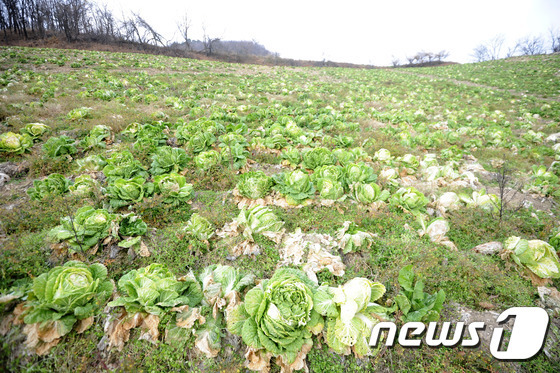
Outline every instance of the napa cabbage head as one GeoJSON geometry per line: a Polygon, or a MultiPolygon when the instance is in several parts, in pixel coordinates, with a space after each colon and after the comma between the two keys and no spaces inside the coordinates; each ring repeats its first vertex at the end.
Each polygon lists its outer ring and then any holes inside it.
{"type": "Polygon", "coordinates": [[[240,175],[238,179],[237,187],[241,195],[247,198],[253,199],[257,199],[262,198],[268,194],[273,184],[272,178],[266,175],[261,171],[250,171],[240,175]]]}
{"type": "Polygon", "coordinates": [[[560,278],[560,264],[558,256],[554,247],[542,240],[527,240],[514,236],[508,238],[504,244],[504,249],[518,265],[525,267],[538,276],[542,278],[560,278]]]}
{"type": "Polygon", "coordinates": [[[246,295],[244,302],[234,309],[228,321],[228,329],[234,334],[241,335],[245,344],[255,349],[262,349],[276,356],[280,356],[289,364],[294,362],[304,345],[312,345],[312,334],[321,332],[323,325],[323,318],[314,310],[313,295],[317,287],[302,271],[289,268],[283,268],[276,271],[271,279],[250,290],[246,295]]]}
{"type": "Polygon", "coordinates": [[[374,303],[385,294],[385,287],[380,283],[359,277],[351,280],[342,286],[332,287],[325,285],[320,286],[314,294],[313,298],[315,310],[327,318],[326,327],[326,342],[336,353],[347,354],[352,350],[359,358],[372,353],[368,343],[373,326],[378,323],[380,318],[388,319],[388,314],[392,311],[374,303]]]}
{"type": "Polygon", "coordinates": [[[11,132],[8,132],[0,134],[0,152],[19,154],[22,154],[32,147],[33,141],[31,137],[26,134],[22,135],[11,132]]]}

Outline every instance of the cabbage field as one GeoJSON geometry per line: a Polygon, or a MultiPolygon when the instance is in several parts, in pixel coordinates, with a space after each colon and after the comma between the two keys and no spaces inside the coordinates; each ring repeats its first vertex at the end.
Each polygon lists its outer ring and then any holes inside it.
{"type": "Polygon", "coordinates": [[[11,371],[48,372],[168,372],[361,372],[382,371],[511,372],[556,371],[560,363],[560,221],[560,55],[543,55],[471,64],[405,69],[298,68],[234,64],[139,54],[8,47],[0,47],[0,365],[11,371]],[[521,362],[498,361],[488,351],[492,330],[482,333],[479,347],[391,347],[368,344],[373,326],[380,322],[486,321],[490,326],[504,309],[520,306],[544,307],[551,319],[545,346],[535,358],[521,362]]]}

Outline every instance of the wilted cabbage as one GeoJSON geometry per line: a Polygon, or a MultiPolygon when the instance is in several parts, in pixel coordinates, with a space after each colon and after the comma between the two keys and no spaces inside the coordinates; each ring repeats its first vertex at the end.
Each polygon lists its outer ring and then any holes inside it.
{"type": "Polygon", "coordinates": [[[333,180],[334,181],[342,181],[344,178],[344,171],[341,166],[333,165],[327,165],[316,168],[311,176],[313,182],[317,181],[316,180],[324,178],[333,180]]]}
{"type": "Polygon", "coordinates": [[[33,187],[28,189],[27,192],[31,200],[41,200],[46,197],[50,197],[64,194],[68,192],[71,181],[67,179],[62,175],[55,173],[50,175],[46,178],[42,180],[35,180],[33,183],[33,187]]]}
{"type": "Polygon", "coordinates": [[[133,154],[128,150],[124,150],[112,153],[110,158],[106,159],[107,165],[102,169],[109,182],[118,178],[128,179],[138,177],[148,178],[149,175],[143,167],[140,161],[136,160],[133,154]]]}
{"type": "Polygon", "coordinates": [[[298,166],[301,162],[302,158],[300,152],[297,148],[293,147],[286,147],[288,148],[284,149],[280,156],[282,160],[282,164],[292,167],[294,167],[298,166]]]}
{"type": "Polygon", "coordinates": [[[43,150],[46,155],[51,158],[59,157],[65,155],[72,155],[77,153],[77,148],[74,146],[75,140],[64,135],[59,137],[50,137],[43,145],[43,150]]]}
{"type": "Polygon", "coordinates": [[[201,241],[208,241],[214,234],[214,228],[212,224],[208,220],[196,213],[190,217],[185,227],[184,231],[195,238],[201,241]]]}
{"type": "Polygon", "coordinates": [[[107,280],[107,268],[98,262],[90,265],[77,261],[70,261],[61,266],[55,267],[48,272],[34,278],[32,288],[28,295],[23,321],[28,324],[23,330],[28,336],[26,344],[28,348],[32,348],[39,354],[43,354],[58,343],[61,337],[69,333],[75,325],[80,334],[92,325],[94,314],[100,310],[111,295],[114,287],[111,281],[107,280]]]}
{"type": "Polygon", "coordinates": [[[209,132],[198,132],[189,138],[188,143],[188,147],[192,152],[196,154],[200,153],[209,149],[216,140],[215,136],[209,132]]]}
{"type": "Polygon", "coordinates": [[[195,164],[197,168],[206,171],[220,164],[222,160],[221,154],[215,150],[208,150],[210,151],[205,151],[198,154],[194,159],[195,164]]]}
{"type": "Polygon", "coordinates": [[[30,123],[20,130],[22,134],[30,136],[35,142],[39,140],[46,133],[51,129],[48,125],[41,123],[30,123]]]}
{"type": "Polygon", "coordinates": [[[150,171],[152,175],[160,175],[168,173],[177,173],[187,167],[188,163],[188,157],[185,150],[180,148],[174,148],[167,146],[158,147],[152,157],[152,162],[150,171]]]}
{"type": "Polygon", "coordinates": [[[271,209],[258,205],[249,209],[242,209],[237,218],[233,220],[243,229],[243,234],[247,239],[253,240],[252,233],[261,233],[266,231],[271,232],[279,232],[285,223],[277,217],[271,209]]]}
{"type": "Polygon", "coordinates": [[[427,154],[423,157],[425,158],[420,162],[420,167],[423,169],[434,166],[439,166],[439,163],[438,163],[436,154],[427,154]]]}
{"type": "Polygon", "coordinates": [[[76,163],[77,167],[76,168],[77,172],[95,172],[102,171],[107,164],[106,160],[103,156],[95,154],[96,155],[91,155],[81,159],[77,159],[75,163],[76,163]]]}
{"type": "Polygon", "coordinates": [[[415,172],[419,167],[420,163],[418,157],[415,156],[411,154],[405,154],[405,155],[399,158],[401,165],[406,171],[409,174],[414,174],[415,172]]]}
{"type": "Polygon", "coordinates": [[[317,147],[306,152],[303,157],[303,166],[308,169],[315,169],[321,166],[328,165],[334,165],[336,161],[336,157],[332,153],[331,151],[323,147],[317,147]]]}
{"type": "Polygon", "coordinates": [[[49,231],[48,236],[57,241],[66,241],[72,251],[82,251],[94,246],[101,240],[107,237],[111,234],[111,223],[115,220],[117,216],[109,213],[103,209],[95,209],[90,206],[84,206],[76,211],[74,218],[68,216],[60,219],[61,224],[49,231]]]}
{"type": "Polygon", "coordinates": [[[374,160],[376,160],[380,162],[386,163],[391,161],[391,154],[389,150],[382,148],[375,152],[374,156],[374,160]]]}
{"type": "Polygon", "coordinates": [[[460,200],[468,206],[466,207],[479,207],[485,210],[490,211],[497,211],[500,203],[499,197],[494,194],[486,194],[486,189],[482,189],[478,191],[473,191],[470,196],[466,194],[462,193],[459,194],[460,200]]]}
{"type": "Polygon", "coordinates": [[[154,190],[154,184],[148,182],[142,177],[138,176],[130,179],[125,179],[119,178],[111,181],[108,185],[106,192],[107,198],[108,196],[110,206],[114,208],[118,208],[142,201],[146,197],[150,196],[154,190]]]}
{"type": "Polygon", "coordinates": [[[385,185],[393,187],[397,187],[399,185],[398,182],[399,175],[398,171],[394,168],[384,168],[379,174],[379,180],[385,185]]]}
{"type": "Polygon", "coordinates": [[[187,184],[184,176],[174,173],[159,175],[154,177],[154,188],[155,192],[163,197],[163,202],[172,206],[176,206],[182,203],[185,203],[192,198],[193,187],[192,184],[187,184]]]}
{"type": "Polygon", "coordinates": [[[261,171],[250,171],[240,175],[238,179],[237,187],[241,195],[247,198],[253,199],[257,199],[262,198],[268,194],[273,184],[273,179],[265,174],[261,171]]]}
{"type": "Polygon", "coordinates": [[[33,146],[33,141],[31,137],[26,134],[22,135],[11,132],[8,132],[0,134],[0,152],[19,154],[22,154],[33,146]]]}
{"type": "Polygon", "coordinates": [[[321,197],[328,200],[337,200],[343,197],[344,193],[344,188],[341,182],[334,179],[328,178],[320,178],[315,181],[317,186],[317,190],[318,190],[321,197]]]}
{"type": "Polygon", "coordinates": [[[558,256],[555,249],[549,244],[540,240],[526,240],[514,236],[508,238],[504,244],[505,251],[509,253],[514,261],[519,265],[526,267],[533,273],[542,278],[560,278],[560,265],[558,256]]]}
{"type": "MultiPolygon", "coordinates": [[[[265,353],[270,353],[268,361],[272,355],[280,358],[280,362],[288,366],[299,360],[303,360],[313,343],[311,334],[319,334],[323,328],[324,322],[322,317],[314,308],[313,297],[317,286],[306,277],[305,273],[291,268],[282,268],[277,270],[271,279],[263,282],[249,291],[246,295],[243,303],[234,308],[228,317],[228,329],[231,333],[242,336],[244,343],[256,350],[261,350],[265,353]]],[[[267,360],[264,364],[269,365],[267,360]]]]}
{"type": "Polygon", "coordinates": [[[370,247],[373,242],[374,235],[370,233],[366,232],[362,230],[354,223],[346,221],[343,226],[338,232],[337,237],[339,240],[339,247],[342,249],[344,254],[354,251],[358,248],[366,248],[370,247]]]}
{"type": "Polygon", "coordinates": [[[380,318],[387,319],[387,314],[392,311],[372,302],[382,297],[385,292],[385,287],[380,283],[359,277],[351,280],[342,286],[336,287],[330,287],[323,285],[318,288],[313,297],[314,309],[327,319],[325,335],[326,342],[336,353],[347,354],[352,350],[359,359],[372,353],[369,343],[373,326],[378,323],[380,318]]]}
{"type": "Polygon", "coordinates": [[[197,279],[202,285],[203,297],[200,308],[190,308],[183,312],[179,312],[176,316],[175,326],[188,329],[190,333],[194,332],[196,336],[195,347],[207,357],[212,358],[217,356],[221,348],[221,338],[225,326],[223,314],[228,317],[234,307],[238,306],[241,301],[241,292],[248,286],[254,283],[254,275],[245,273],[231,266],[211,265],[203,270],[197,279]],[[199,313],[197,326],[193,321],[193,313],[199,313]]]}
{"type": "Polygon", "coordinates": [[[347,150],[338,148],[334,150],[333,149],[333,154],[336,158],[338,162],[341,166],[346,166],[346,165],[356,161],[356,156],[351,152],[347,150]]]}
{"type": "Polygon", "coordinates": [[[275,188],[283,195],[284,195],[289,205],[298,205],[315,194],[315,187],[311,181],[309,175],[300,170],[295,170],[295,171],[276,174],[273,177],[276,184],[275,188]]]}
{"type": "Polygon", "coordinates": [[[263,144],[266,148],[273,149],[282,149],[286,147],[288,143],[286,139],[280,134],[275,134],[275,135],[268,137],[264,138],[263,144]]]}
{"type": "Polygon", "coordinates": [[[355,183],[359,182],[364,183],[371,183],[377,181],[377,176],[372,168],[361,161],[360,163],[353,163],[349,164],[344,167],[344,179],[345,183],[348,187],[355,183]]]}
{"type": "Polygon", "coordinates": [[[370,204],[374,202],[381,201],[385,201],[389,198],[390,194],[388,190],[382,190],[380,186],[374,183],[366,183],[358,182],[351,185],[351,195],[354,200],[360,203],[365,204],[370,204]]]}
{"type": "Polygon", "coordinates": [[[84,148],[88,149],[92,148],[97,147],[105,148],[106,146],[105,140],[109,140],[111,137],[111,130],[108,126],[104,125],[97,125],[92,128],[90,132],[84,139],[80,141],[79,145],[84,148]]]}
{"type": "Polygon", "coordinates": [[[81,175],[75,179],[74,184],[69,186],[70,192],[75,195],[81,197],[86,198],[90,197],[102,189],[101,188],[99,182],[95,179],[94,179],[89,175],[85,174],[81,175]]]}
{"type": "Polygon", "coordinates": [[[409,187],[407,188],[400,188],[395,194],[390,197],[390,203],[406,211],[413,212],[420,212],[424,211],[428,201],[424,194],[419,191],[413,187],[409,187]]]}
{"type": "Polygon", "coordinates": [[[109,307],[116,307],[123,306],[129,315],[139,312],[144,312],[158,316],[163,316],[166,310],[168,310],[172,307],[183,304],[193,306],[197,305],[202,299],[202,293],[199,284],[195,281],[178,281],[172,273],[163,264],[153,263],[148,266],[135,270],[131,270],[121,277],[118,282],[118,290],[124,295],[117,298],[108,304],[109,307]]]}

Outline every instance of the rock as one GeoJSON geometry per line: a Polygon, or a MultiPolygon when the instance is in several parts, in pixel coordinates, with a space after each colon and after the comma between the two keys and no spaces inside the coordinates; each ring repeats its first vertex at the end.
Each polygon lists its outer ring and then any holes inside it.
{"type": "Polygon", "coordinates": [[[479,245],[474,248],[473,249],[474,252],[486,255],[493,255],[499,253],[503,248],[503,244],[500,242],[490,242],[483,244],[479,245]]]}
{"type": "Polygon", "coordinates": [[[0,163],[0,173],[6,174],[11,178],[16,178],[25,175],[29,170],[29,162],[25,161],[20,163],[10,162],[6,162],[0,163]]]}
{"type": "Polygon", "coordinates": [[[1,188],[10,181],[10,176],[4,173],[0,172],[0,188],[1,188]]]}
{"type": "Polygon", "coordinates": [[[109,259],[113,259],[117,258],[118,254],[120,250],[121,249],[117,246],[119,245],[111,245],[110,249],[109,258],[109,259]]]}
{"type": "Polygon", "coordinates": [[[546,139],[547,142],[552,142],[556,143],[560,141],[560,133],[556,133],[549,135],[546,139]]]}

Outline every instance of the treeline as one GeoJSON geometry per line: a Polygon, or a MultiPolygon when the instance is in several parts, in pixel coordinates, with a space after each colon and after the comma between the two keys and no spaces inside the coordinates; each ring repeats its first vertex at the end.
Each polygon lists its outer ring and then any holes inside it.
{"type": "Polygon", "coordinates": [[[433,66],[442,64],[447,57],[449,57],[449,51],[444,50],[437,52],[432,52],[420,51],[413,55],[406,57],[407,64],[402,63],[400,59],[393,57],[392,62],[392,67],[414,67],[433,66]]]}
{"type": "Polygon", "coordinates": [[[0,0],[0,29],[3,33],[3,38],[5,42],[9,37],[23,39],[46,39],[52,37],[60,37],[70,43],[85,42],[133,46],[139,49],[161,54],[182,55],[196,58],[195,53],[202,53],[208,56],[215,55],[243,55],[266,56],[273,55],[265,47],[254,41],[222,41],[218,38],[212,38],[205,36],[203,41],[193,40],[188,39],[189,43],[170,43],[139,14],[133,13],[117,18],[107,6],[102,6],[93,1],[83,0],[0,0]]]}
{"type": "Polygon", "coordinates": [[[548,38],[541,35],[533,36],[526,36],[513,43],[507,44],[504,35],[497,35],[483,43],[479,44],[473,51],[472,56],[474,61],[477,62],[528,55],[536,55],[550,53],[556,53],[560,52],[560,30],[556,29],[550,28],[548,38]]]}

